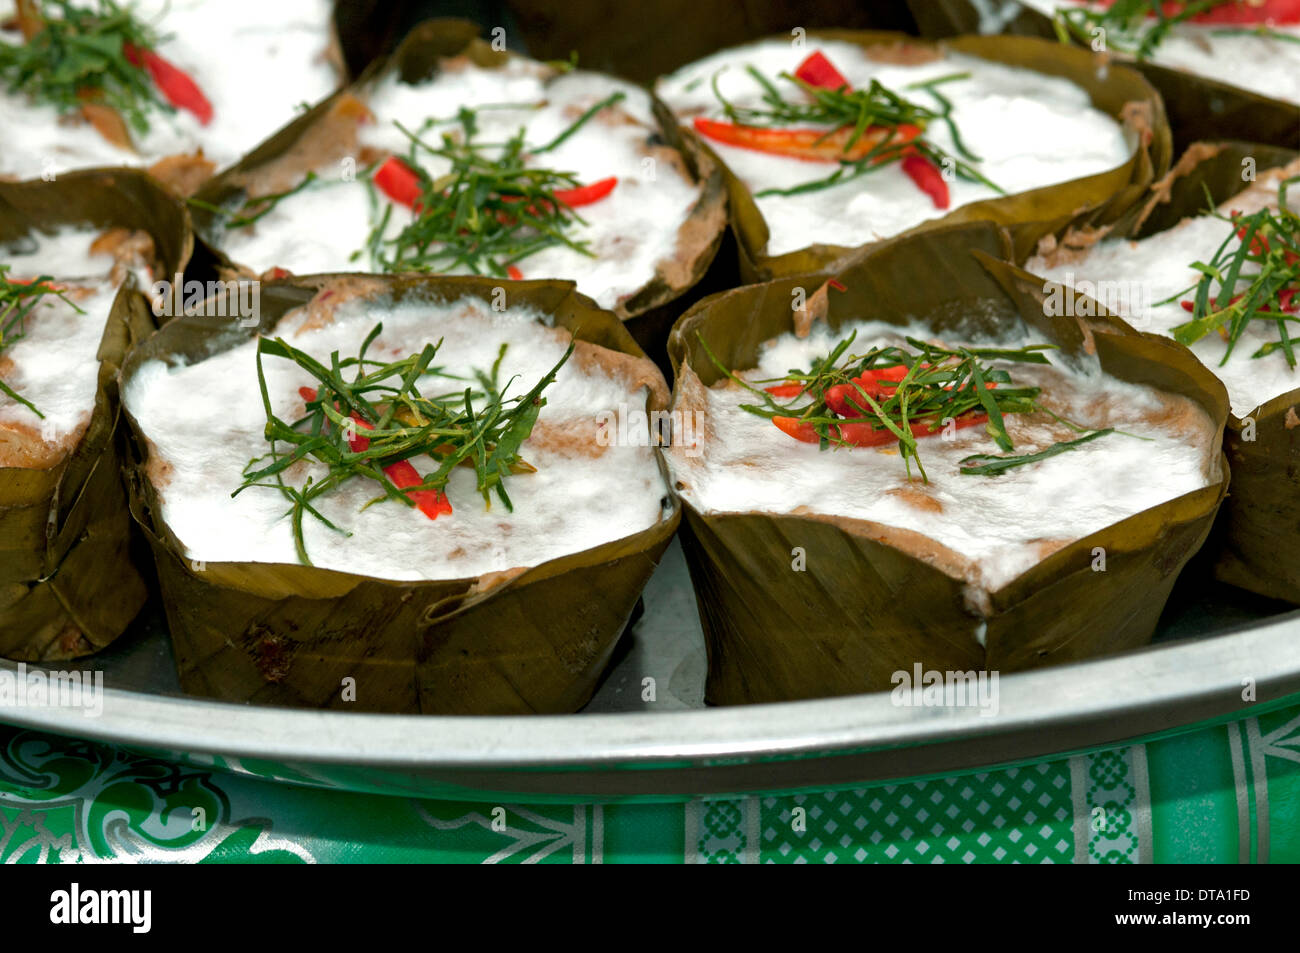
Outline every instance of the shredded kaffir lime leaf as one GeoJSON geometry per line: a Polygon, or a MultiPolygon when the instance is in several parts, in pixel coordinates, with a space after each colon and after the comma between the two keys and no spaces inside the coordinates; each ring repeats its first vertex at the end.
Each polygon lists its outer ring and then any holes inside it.
{"type": "MultiPolygon", "coordinates": [[[[68,298],[62,290],[51,284],[53,276],[41,275],[29,280],[14,280],[9,277],[10,265],[0,264],[0,353],[24,335],[26,320],[48,295],[62,300],[80,314],[85,312],[68,298]]],[[[43,420],[45,416],[29,401],[4,382],[0,380],[0,391],[30,409],[43,420]]]]}
{"type": "Polygon", "coordinates": [[[936,102],[934,107],[918,104],[873,79],[868,86],[858,89],[819,87],[785,71],[776,78],[790,86],[787,97],[774,82],[749,65],[745,70],[761,88],[762,107],[742,107],[729,102],[718,89],[718,73],[712,77],[713,92],[730,122],[749,127],[781,128],[811,125],[828,127],[823,140],[849,129],[842,151],[848,155],[870,129],[896,130],[905,124],[923,130],[934,121],[946,124],[961,157],[950,155],[923,135],[911,139],[887,134],[863,156],[842,159],[834,172],[823,178],[784,189],[770,188],[757,193],[757,197],[776,195],[788,196],[817,191],[858,178],[915,153],[923,154],[940,169],[950,169],[959,178],[980,183],[1000,193],[1006,193],[969,163],[981,160],[967,149],[952,114],[953,104],[938,87],[970,78],[968,73],[955,73],[912,84],[906,89],[924,92],[936,102]]]}
{"type": "Polygon", "coordinates": [[[61,113],[74,113],[89,101],[115,109],[138,133],[148,132],[150,111],[174,109],[159,95],[147,72],[129,61],[124,48],[153,49],[165,38],[115,0],[97,0],[86,7],[64,0],[45,0],[38,15],[41,28],[23,43],[0,43],[0,82],[9,92],[24,93],[39,102],[55,105],[61,113]]]}
{"type": "MultiPolygon", "coordinates": [[[[1058,7],[1053,17],[1053,26],[1060,42],[1076,41],[1091,48],[1100,39],[1107,49],[1129,54],[1140,60],[1147,60],[1178,25],[1193,21],[1195,17],[1214,8],[1230,4],[1235,0],[1190,0],[1176,9],[1167,9],[1170,5],[1164,0],[1116,0],[1105,9],[1091,9],[1082,6],[1058,7]]],[[[1256,35],[1269,35],[1285,39],[1293,39],[1262,26],[1249,29],[1228,28],[1211,31],[1217,36],[1249,32],[1256,35]]]]}
{"type": "Polygon", "coordinates": [[[485,504],[494,493],[507,510],[513,509],[505,484],[509,475],[533,470],[519,455],[521,444],[528,438],[547,399],[542,396],[574,349],[572,343],[558,363],[524,395],[506,397],[511,382],[500,383],[499,370],[507,349],[504,343],[490,372],[477,371],[469,382],[432,364],[442,341],[398,361],[382,362],[366,357],[368,348],[383,330],[378,323],[364,339],[356,356],[343,359],[334,351],[327,366],[280,338],[259,338],[257,350],[258,381],[267,419],[265,434],[271,452],[250,460],[243,473],[245,481],[231,496],[251,487],[273,487],[289,500],[295,543],[300,561],[310,566],[302,531],[304,515],[312,516],[331,529],[350,535],[322,515],[314,504],[322,496],[354,477],[372,480],[384,491],[368,505],[390,499],[414,507],[413,496],[425,491],[444,492],[453,469],[462,465],[473,467],[485,504]],[[303,418],[288,422],[274,414],[263,365],[264,356],[288,360],[309,373],[316,381],[303,418]],[[428,458],[436,465],[417,485],[398,487],[385,471],[394,464],[428,458]],[[296,486],[287,481],[287,471],[303,459],[325,464],[326,473],[296,486]],[[429,378],[455,382],[453,391],[424,394],[419,383],[429,378]],[[358,433],[365,436],[365,448],[355,447],[358,433]]]}
{"type": "Polygon", "coordinates": [[[430,119],[414,132],[395,122],[410,144],[403,161],[419,177],[420,193],[415,205],[416,218],[393,236],[386,237],[394,206],[383,200],[368,176],[364,180],[370,188],[374,214],[373,227],[363,247],[352,258],[367,254],[374,270],[388,272],[440,272],[461,271],[505,277],[510,267],[547,248],[563,245],[583,255],[593,256],[587,243],[570,235],[573,226],[586,221],[557,195],[580,185],[573,173],[550,169],[534,161],[564,143],[598,112],[620,102],[626,95],[618,91],[594,104],[549,142],[533,145],[527,144],[523,127],[501,143],[483,142],[479,136],[479,111],[488,108],[522,108],[508,104],[476,109],[462,108],[452,119],[430,119]],[[431,159],[451,166],[444,174],[434,176],[425,169],[431,159]],[[441,126],[437,140],[428,137],[441,126]]]}
{"type": "Polygon", "coordinates": [[[1191,319],[1171,329],[1176,341],[1187,346],[1217,330],[1228,343],[1221,366],[1228,362],[1247,327],[1275,326],[1278,340],[1266,342],[1250,357],[1259,358],[1275,353],[1282,354],[1291,368],[1297,367],[1295,332],[1300,328],[1300,216],[1287,205],[1287,187],[1300,184],[1299,175],[1279,183],[1277,208],[1266,207],[1248,215],[1225,216],[1211,208],[1211,214],[1228,225],[1227,234],[1209,262],[1196,261],[1190,266],[1202,275],[1197,283],[1158,303],[1166,304],[1190,294],[1191,319]]]}
{"type": "Polygon", "coordinates": [[[1115,431],[1087,429],[1058,415],[1039,402],[1040,387],[1015,386],[1008,371],[983,363],[992,360],[1034,364],[1051,364],[1043,352],[1054,347],[1041,343],[1020,348],[949,348],[906,336],[907,347],[873,347],[864,354],[849,353],[856,331],[836,344],[828,355],[812,362],[810,369],[793,369],[777,381],[799,391],[783,404],[773,394],[754,385],[773,381],[746,382],[721,364],[700,338],[706,353],[726,376],[763,400],[761,404],[741,404],[746,412],[778,422],[777,417],[793,422],[789,426],[812,426],[822,449],[853,444],[840,435],[843,425],[869,425],[874,433],[888,432],[896,440],[910,479],[913,461],[922,479],[929,482],[919,454],[919,440],[914,428],[934,433],[950,423],[986,416],[985,430],[1005,454],[1015,450],[1003,419],[1010,414],[1044,413],[1086,437],[1060,442],[1033,453],[1006,456],[978,455],[962,459],[961,474],[995,476],[1011,468],[1033,463],[1115,431]],[[894,377],[882,378],[884,386],[873,395],[860,381],[884,369],[896,370],[894,377]]]}

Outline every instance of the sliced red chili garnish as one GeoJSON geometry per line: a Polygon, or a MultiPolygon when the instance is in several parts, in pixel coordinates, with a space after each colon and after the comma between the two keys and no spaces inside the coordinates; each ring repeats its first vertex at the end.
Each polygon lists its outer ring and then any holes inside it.
{"type": "Polygon", "coordinates": [[[815,51],[802,62],[795,71],[794,76],[813,86],[833,90],[843,89],[847,90],[851,89],[849,82],[821,51],[815,51]]]}
{"type": "MultiPolygon", "coordinates": [[[[873,125],[868,127],[851,147],[846,148],[855,131],[848,127],[829,132],[816,129],[780,129],[750,126],[700,117],[695,117],[694,127],[701,135],[725,144],[761,152],[809,161],[828,162],[862,159],[886,141],[909,142],[920,135],[922,129],[912,124],[903,123],[893,127],[873,125]]],[[[883,156],[876,161],[885,161],[890,156],[883,156]]]]}
{"type": "Polygon", "coordinates": [[[902,170],[917,186],[922,191],[930,197],[935,207],[939,209],[948,209],[950,205],[950,193],[948,184],[939,168],[926,156],[919,153],[914,153],[904,157],[901,161],[902,170]]]}
{"type": "Polygon", "coordinates": [[[393,201],[414,209],[421,192],[421,184],[419,175],[397,156],[390,156],[374,173],[373,180],[378,188],[393,201]]]}
{"type": "Polygon", "coordinates": [[[141,48],[124,42],[122,51],[127,60],[135,66],[146,69],[161,93],[171,105],[191,112],[202,125],[209,125],[214,113],[212,105],[196,82],[186,73],[153,50],[141,48]]]}
{"type": "Polygon", "coordinates": [[[618,183],[618,177],[608,177],[587,185],[565,190],[559,190],[554,193],[556,199],[560,202],[571,207],[578,207],[591,204],[602,199],[610,194],[618,183]]]}
{"type": "MultiPolygon", "coordinates": [[[[383,471],[396,488],[404,491],[420,511],[433,521],[441,514],[451,514],[453,510],[449,500],[445,494],[437,490],[416,490],[410,489],[421,485],[425,481],[409,461],[404,460],[383,467],[383,471]]],[[[369,438],[355,431],[348,438],[350,449],[355,453],[362,453],[369,448],[369,438]]],[[[317,400],[317,391],[308,387],[300,387],[298,393],[308,403],[317,400]]],[[[356,414],[352,414],[351,418],[359,430],[370,430],[374,427],[356,414]]]]}

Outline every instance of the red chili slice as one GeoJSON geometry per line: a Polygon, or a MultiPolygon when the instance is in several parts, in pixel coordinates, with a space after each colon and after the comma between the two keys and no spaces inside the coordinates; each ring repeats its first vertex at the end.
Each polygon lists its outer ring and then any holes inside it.
{"type": "MultiPolygon", "coordinates": [[[[875,429],[869,421],[832,425],[829,429],[831,436],[856,447],[882,446],[897,441],[896,435],[886,428],[875,429]]],[[[820,437],[813,425],[791,417],[778,416],[772,418],[774,425],[789,436],[802,442],[819,443],[820,437]]],[[[944,425],[931,420],[910,421],[909,428],[913,436],[920,438],[932,436],[943,431],[944,425]]],[[[962,429],[985,422],[986,416],[982,411],[971,411],[953,420],[954,429],[962,429]]]]}
{"type": "Polygon", "coordinates": [[[930,198],[937,209],[948,209],[950,205],[950,193],[948,184],[939,168],[926,156],[914,152],[901,160],[902,171],[930,198]]]}
{"type": "Polygon", "coordinates": [[[609,195],[618,183],[618,177],[609,177],[586,185],[566,190],[559,190],[554,193],[556,200],[571,207],[578,207],[591,204],[609,195]]]}
{"type": "Polygon", "coordinates": [[[804,385],[798,382],[788,382],[784,384],[775,385],[764,388],[765,391],[777,397],[785,398],[798,396],[802,391],[804,385]]]}
{"type": "MultiPolygon", "coordinates": [[[[409,489],[420,485],[425,481],[410,462],[404,460],[383,467],[383,472],[398,489],[407,491],[406,495],[414,502],[417,508],[433,521],[441,514],[451,514],[453,510],[448,498],[439,490],[413,490],[409,489]]],[[[355,453],[363,452],[369,448],[369,438],[355,432],[349,438],[349,447],[355,453]]],[[[300,387],[299,394],[307,402],[315,401],[318,393],[310,387],[300,387]]],[[[358,429],[371,430],[373,426],[354,413],[351,417],[358,429]]]]}
{"type": "Polygon", "coordinates": [[[123,43],[123,54],[132,65],[146,69],[161,93],[172,106],[192,112],[202,125],[208,125],[213,117],[213,107],[196,82],[186,73],[151,49],[143,49],[128,43],[123,43]]]}
{"type": "Polygon", "coordinates": [[[376,186],[395,202],[414,209],[421,192],[421,183],[418,175],[404,162],[396,156],[390,156],[376,171],[373,177],[376,186]]]}
{"type": "Polygon", "coordinates": [[[831,90],[845,89],[846,91],[852,88],[848,81],[823,53],[816,51],[808,56],[795,71],[794,75],[810,85],[831,90]]]}
{"type": "Polygon", "coordinates": [[[864,158],[874,149],[887,140],[902,143],[910,142],[921,134],[920,126],[903,123],[895,127],[869,126],[851,148],[845,148],[854,131],[850,126],[829,132],[817,129],[778,129],[752,126],[696,117],[693,126],[703,136],[728,145],[808,161],[827,162],[852,161],[864,158]]]}

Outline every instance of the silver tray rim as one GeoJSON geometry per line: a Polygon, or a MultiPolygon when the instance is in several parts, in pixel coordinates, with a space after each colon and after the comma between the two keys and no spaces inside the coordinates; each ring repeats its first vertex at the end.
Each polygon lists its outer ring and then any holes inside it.
{"type": "Polygon", "coordinates": [[[815,700],[687,711],[518,716],[389,715],[255,706],[105,687],[102,716],[92,719],[77,709],[0,707],[0,722],[29,729],[176,754],[182,760],[222,759],[234,771],[245,758],[295,766],[284,779],[325,786],[406,794],[453,788],[462,796],[508,792],[549,797],[680,796],[797,789],[893,780],[1042,758],[1135,739],[1261,709],[1300,694],[1300,614],[1299,609],[1246,626],[1080,663],[999,676],[999,711],[991,718],[972,708],[897,707],[886,692],[815,700]],[[1254,680],[1255,701],[1243,701],[1243,679],[1254,680]],[[340,780],[329,766],[350,768],[340,780]]]}

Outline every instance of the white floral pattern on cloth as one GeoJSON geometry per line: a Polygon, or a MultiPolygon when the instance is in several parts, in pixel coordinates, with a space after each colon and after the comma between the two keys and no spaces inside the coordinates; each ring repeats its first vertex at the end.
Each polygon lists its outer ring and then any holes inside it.
{"type": "Polygon", "coordinates": [[[1300,704],[1245,719],[1178,733],[1154,741],[1005,769],[849,790],[686,802],[511,805],[406,797],[320,787],[318,778],[295,767],[221,761],[239,774],[202,764],[183,764],[96,744],[0,726],[0,863],[164,861],[596,863],[611,862],[700,863],[861,863],[1300,861],[1300,704]],[[281,783],[266,777],[291,777],[318,782],[315,788],[281,783]]]}
{"type": "Polygon", "coordinates": [[[226,841],[239,841],[238,850],[249,857],[282,851],[301,861],[313,859],[304,847],[270,835],[271,820],[258,817],[234,819],[229,798],[209,773],[93,744],[21,731],[0,736],[0,862],[70,863],[109,860],[190,862],[203,860],[226,841]]]}

